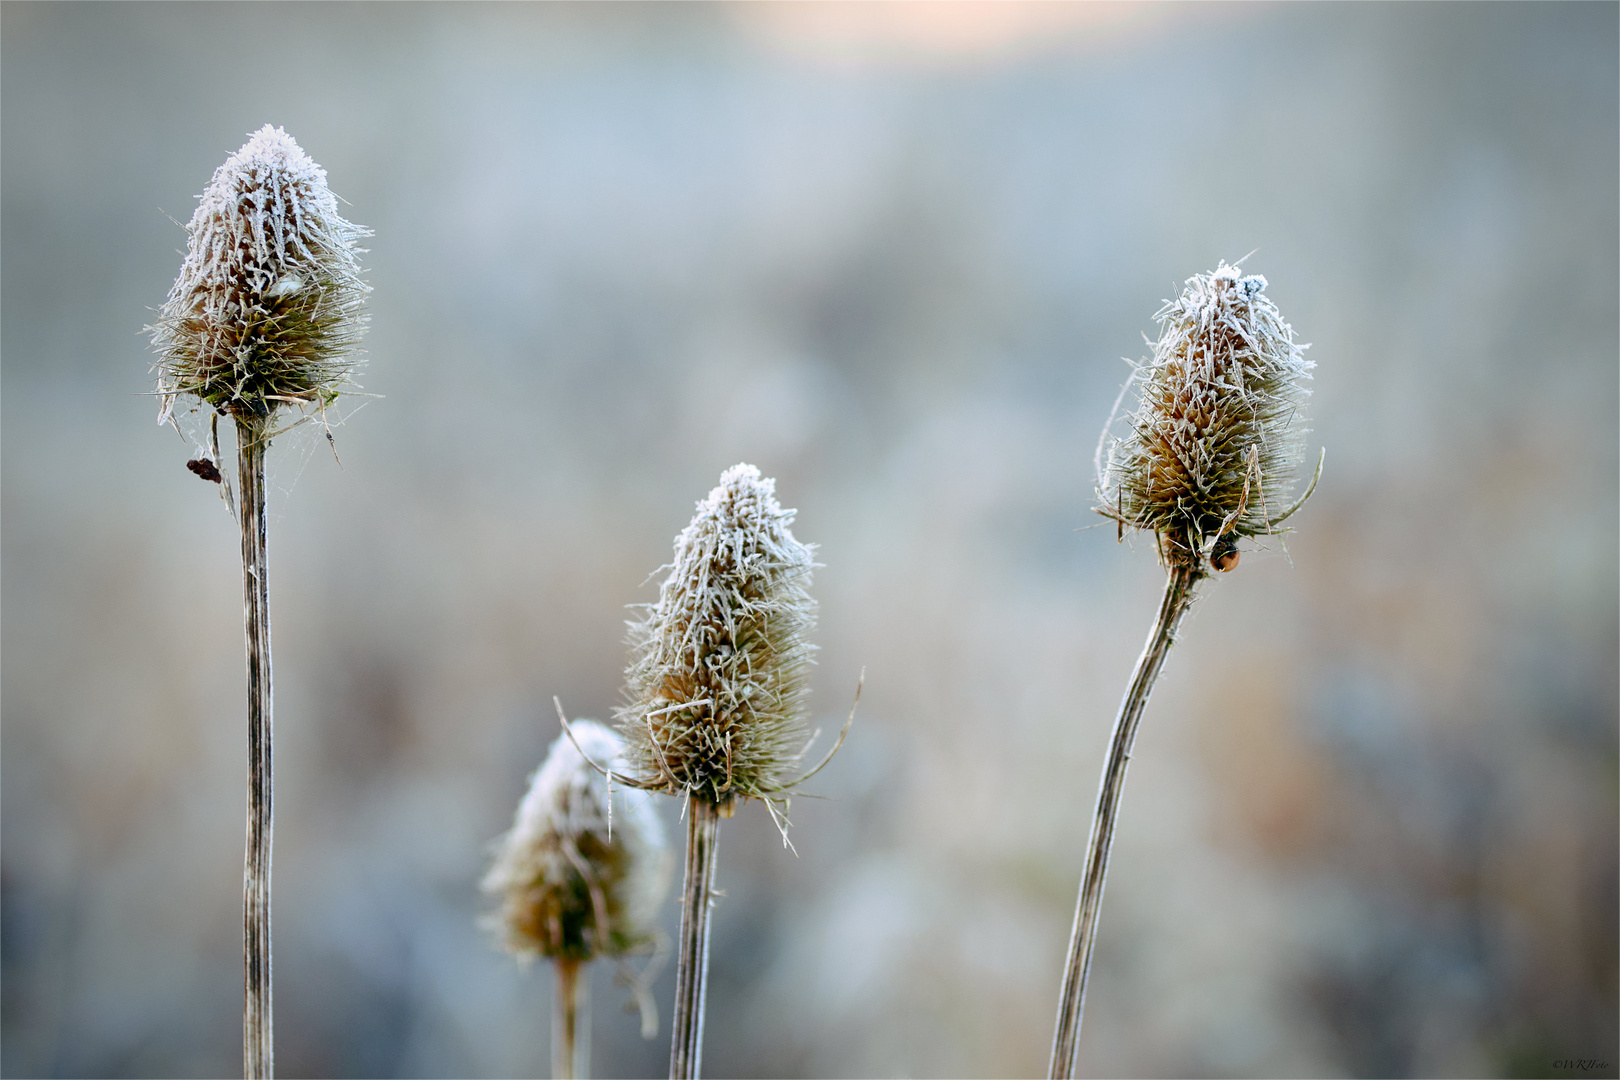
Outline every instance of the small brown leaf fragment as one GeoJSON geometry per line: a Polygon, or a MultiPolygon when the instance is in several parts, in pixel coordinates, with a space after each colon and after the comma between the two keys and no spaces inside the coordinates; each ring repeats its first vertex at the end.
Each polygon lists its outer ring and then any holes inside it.
{"type": "Polygon", "coordinates": [[[186,462],[187,468],[203,480],[218,483],[222,482],[222,476],[215,463],[205,459],[193,459],[186,462]]]}

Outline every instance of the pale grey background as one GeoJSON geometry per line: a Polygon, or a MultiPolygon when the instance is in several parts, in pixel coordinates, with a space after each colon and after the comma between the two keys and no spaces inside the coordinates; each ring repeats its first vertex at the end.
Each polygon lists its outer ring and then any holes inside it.
{"type": "MultiPolygon", "coordinates": [[[[1553,1075],[1564,1057],[1616,1059],[1617,631],[1617,6],[828,7],[7,4],[0,11],[3,256],[3,1071],[9,1075],[231,1076],[239,1067],[240,885],[244,775],[240,582],[233,522],[156,417],[142,329],[174,276],[195,194],[255,127],[285,124],[374,234],[368,405],[337,433],[341,468],[317,437],[284,436],[273,453],[271,557],[277,681],[276,992],[282,1076],[530,1075],[547,1069],[549,977],[517,969],[477,927],[485,855],[556,729],[552,694],[577,715],[607,715],[620,691],[624,610],[723,468],[748,459],[772,476],[822,560],[814,722],[839,723],[864,666],[867,693],[850,743],[794,808],[796,859],[755,805],[724,826],[705,1067],[709,1076],[1042,1074],[1095,783],[1112,717],[1163,581],[1147,543],[1119,545],[1089,510],[1094,440],[1155,310],[1191,274],[1246,254],[1318,361],[1310,445],[1329,447],[1325,480],[1287,544],[1209,585],[1148,711],[1123,808],[1081,1059],[1097,1075],[1553,1075]]],[[[598,1074],[662,1074],[668,1042],[640,1043],[605,970],[596,976],[598,1074]]]]}

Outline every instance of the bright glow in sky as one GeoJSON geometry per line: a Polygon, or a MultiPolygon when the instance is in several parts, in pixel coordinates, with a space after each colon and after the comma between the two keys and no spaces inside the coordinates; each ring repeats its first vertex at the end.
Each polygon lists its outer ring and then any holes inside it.
{"type": "Polygon", "coordinates": [[[772,47],[810,59],[837,64],[934,64],[1006,60],[1058,44],[1073,47],[1112,38],[1187,11],[1177,6],[1136,2],[1078,3],[977,0],[921,0],[899,3],[833,1],[812,3],[753,3],[728,6],[745,29],[772,47]]]}

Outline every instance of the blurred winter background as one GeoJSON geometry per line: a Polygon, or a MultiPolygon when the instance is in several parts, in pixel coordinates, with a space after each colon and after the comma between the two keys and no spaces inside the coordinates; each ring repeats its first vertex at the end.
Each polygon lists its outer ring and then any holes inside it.
{"type": "MultiPolygon", "coordinates": [[[[1086,6],[182,5],[5,4],[3,30],[3,1054],[6,1075],[230,1076],[240,1068],[240,899],[245,759],[240,575],[234,524],[174,433],[156,427],[143,326],[173,280],[194,200],[218,165],[264,122],[286,125],[374,234],[368,405],[336,432],[340,466],[316,432],[283,437],[272,454],[271,548],[276,660],[275,1002],[282,1076],[511,1076],[547,1069],[550,973],[517,968],[478,927],[486,854],[557,728],[552,695],[576,716],[608,716],[621,688],[623,620],[699,500],[733,462],[758,463],[821,553],[815,724],[837,727],[866,668],[862,711],[844,751],[793,807],[795,858],[756,804],[724,826],[704,1068],[711,1077],[1042,1074],[1096,781],[1114,713],[1163,581],[1148,543],[1121,544],[1090,510],[1095,439],[1156,309],[1190,274],[1245,255],[1318,361],[1310,445],[1328,447],[1325,480],[1288,541],[1208,586],[1148,710],[1124,803],[1082,1043],[1082,1069],[1101,1076],[1551,1076],[1568,1057],[1617,1062],[1617,258],[1617,10],[1615,5],[1086,6]]],[[[662,1075],[673,974],[660,979],[661,1038],[644,1044],[606,969],[595,974],[598,1074],[662,1075]]]]}

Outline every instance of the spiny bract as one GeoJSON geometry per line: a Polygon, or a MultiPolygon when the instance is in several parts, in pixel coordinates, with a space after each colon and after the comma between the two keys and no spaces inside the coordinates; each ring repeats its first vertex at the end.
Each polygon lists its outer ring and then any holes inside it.
{"type": "Polygon", "coordinates": [[[329,405],[357,365],[356,350],[367,321],[360,308],[369,288],[361,279],[356,241],[370,231],[342,219],[324,173],[282,128],[266,125],[217,169],[189,223],[188,253],[151,331],[162,409],[158,422],[168,421],[177,395],[193,395],[214,408],[238,416],[267,416],[282,404],[329,405]]]}
{"type": "Polygon", "coordinates": [[[1259,275],[1242,276],[1237,268],[1223,263],[1212,273],[1189,278],[1181,295],[1156,313],[1162,328],[1151,358],[1139,365],[1131,381],[1137,384],[1137,408],[1125,436],[1112,440],[1099,481],[1099,512],[1126,527],[1153,531],[1167,560],[1197,560],[1217,537],[1227,546],[1237,539],[1271,532],[1283,514],[1283,502],[1296,476],[1305,430],[1297,421],[1313,366],[1265,291],[1267,280],[1259,275]]]}
{"type": "Polygon", "coordinates": [[[544,763],[533,775],[511,830],[498,842],[496,857],[483,883],[485,891],[502,896],[502,907],[492,924],[501,931],[507,948],[521,956],[537,955],[588,961],[599,955],[620,955],[638,948],[654,937],[658,910],[668,886],[669,863],[661,824],[648,794],[623,787],[613,794],[618,801],[609,839],[609,784],[580,754],[581,748],[601,769],[623,770],[623,741],[614,731],[594,721],[581,719],[570,725],[577,747],[566,733],[554,741],[544,763]]]}
{"type": "Polygon", "coordinates": [[[739,464],[726,471],[675,543],[674,561],[656,604],[649,605],[644,619],[630,623],[631,662],[627,670],[626,704],[617,712],[633,764],[646,786],[708,800],[725,809],[738,797],[770,798],[784,790],[783,770],[797,761],[807,671],[814,648],[805,638],[814,621],[814,605],[807,591],[813,564],[813,546],[799,543],[788,529],[796,511],[782,509],[774,495],[774,483],[751,465],[739,464]]]}

